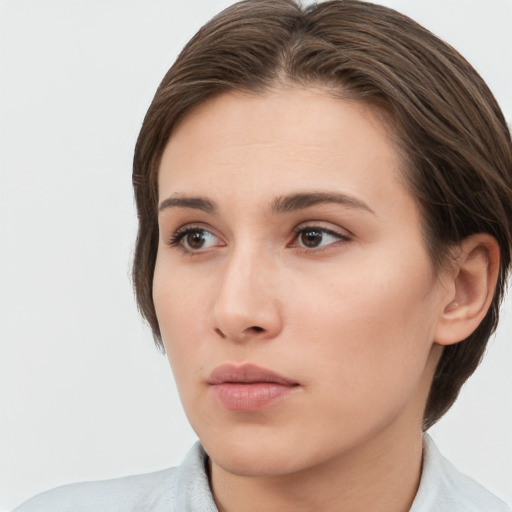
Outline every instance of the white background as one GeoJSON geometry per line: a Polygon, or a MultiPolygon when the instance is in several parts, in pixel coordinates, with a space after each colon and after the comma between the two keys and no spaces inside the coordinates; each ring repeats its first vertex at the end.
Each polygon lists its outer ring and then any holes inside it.
{"type": "MultiPolygon", "coordinates": [[[[154,470],[178,464],[195,438],[182,412],[166,359],[153,348],[151,335],[138,316],[129,277],[135,231],[135,217],[131,187],[131,156],[141,121],[159,81],[189,36],[230,0],[3,0],[0,4],[0,500],[0,509],[9,509],[37,492],[68,482],[112,477],[154,470]]],[[[500,330],[482,366],[464,390],[455,407],[432,432],[442,451],[458,466],[512,504],[512,302],[509,297],[500,330]]],[[[512,116],[512,0],[391,0],[383,2],[407,13],[453,44],[474,64],[493,89],[509,120],[512,116]]]]}

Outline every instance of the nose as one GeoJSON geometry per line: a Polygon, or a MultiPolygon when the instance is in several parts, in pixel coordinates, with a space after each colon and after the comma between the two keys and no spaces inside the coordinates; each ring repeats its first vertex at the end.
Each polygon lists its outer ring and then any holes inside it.
{"type": "Polygon", "coordinates": [[[282,329],[282,320],[277,290],[279,288],[276,269],[272,263],[260,255],[246,253],[231,254],[223,269],[219,287],[209,320],[210,328],[220,337],[239,342],[255,339],[263,340],[275,338],[282,329]]]}

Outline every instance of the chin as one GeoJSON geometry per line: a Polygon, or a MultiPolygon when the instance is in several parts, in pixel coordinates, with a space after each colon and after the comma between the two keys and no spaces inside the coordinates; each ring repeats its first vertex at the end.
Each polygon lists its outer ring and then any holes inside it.
{"type": "Polygon", "coordinates": [[[210,435],[205,438],[200,438],[205,450],[214,463],[230,473],[239,476],[249,476],[253,477],[274,476],[289,474],[303,469],[304,462],[300,447],[288,442],[281,436],[276,436],[275,431],[270,435],[265,435],[260,432],[258,436],[248,433],[244,435],[227,435],[214,436],[210,435]]]}
{"type": "Polygon", "coordinates": [[[266,452],[261,449],[246,449],[234,449],[229,452],[216,450],[208,453],[213,462],[224,470],[234,475],[245,477],[274,477],[288,475],[304,469],[301,464],[296,461],[293,453],[270,453],[266,452]]]}

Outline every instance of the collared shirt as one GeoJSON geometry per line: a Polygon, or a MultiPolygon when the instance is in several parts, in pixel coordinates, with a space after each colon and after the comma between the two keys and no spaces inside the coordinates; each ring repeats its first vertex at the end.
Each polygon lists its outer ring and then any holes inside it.
{"type": "MultiPolygon", "coordinates": [[[[179,467],[148,474],[121,478],[113,480],[75,484],[69,485],[38,495],[19,507],[13,512],[191,512],[218,512],[210,489],[206,470],[207,456],[200,444],[196,443],[179,467]]],[[[509,507],[475,481],[460,472],[446,459],[440,453],[430,437],[425,434],[422,475],[419,488],[410,512],[512,512],[509,507]]]]}

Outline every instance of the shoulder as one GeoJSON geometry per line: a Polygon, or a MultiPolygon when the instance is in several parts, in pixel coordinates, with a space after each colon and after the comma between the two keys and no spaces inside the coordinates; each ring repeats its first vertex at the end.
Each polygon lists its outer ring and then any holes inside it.
{"type": "Polygon", "coordinates": [[[424,456],[422,476],[417,495],[410,512],[421,512],[428,510],[439,512],[512,512],[506,504],[470,477],[462,473],[441,454],[430,437],[425,434],[424,443],[424,456]]]}
{"type": "Polygon", "coordinates": [[[127,512],[145,510],[151,510],[157,512],[171,509],[174,500],[176,487],[176,467],[165,470],[141,475],[131,476],[110,480],[67,485],[40,494],[29,500],[17,508],[14,512],[87,512],[127,512]]]}
{"type": "Polygon", "coordinates": [[[14,512],[139,512],[147,510],[153,512],[184,512],[189,511],[218,512],[210,489],[206,467],[208,456],[198,441],[188,453],[185,459],[179,467],[146,474],[126,477],[112,480],[74,484],[65,486],[40,494],[18,507],[14,512]]]}

